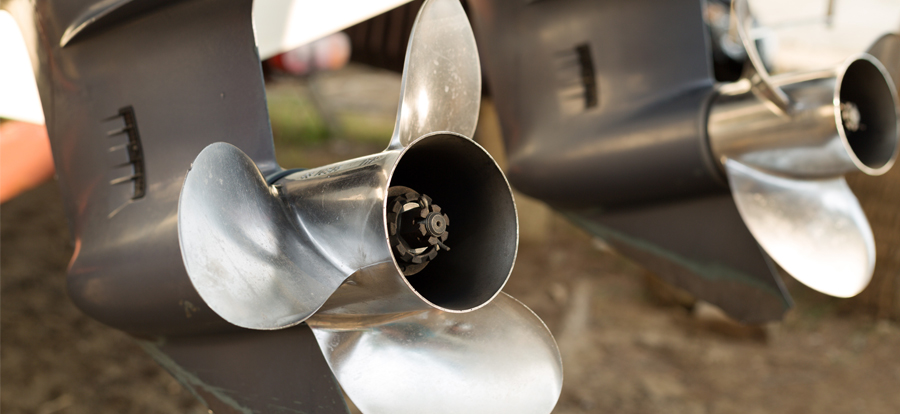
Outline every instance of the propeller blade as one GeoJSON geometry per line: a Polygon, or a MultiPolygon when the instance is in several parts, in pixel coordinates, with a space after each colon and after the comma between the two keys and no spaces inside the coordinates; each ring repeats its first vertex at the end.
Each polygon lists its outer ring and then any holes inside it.
{"type": "Polygon", "coordinates": [[[342,328],[329,323],[320,324],[314,316],[309,322],[329,365],[348,396],[365,414],[472,413],[550,413],[562,390],[562,362],[556,343],[543,322],[527,307],[506,294],[500,294],[492,302],[477,310],[467,313],[454,313],[432,310],[409,314],[393,321],[371,326],[342,328]]]}
{"type": "Polygon", "coordinates": [[[214,143],[205,148],[194,161],[185,180],[178,206],[178,230],[183,260],[194,287],[212,309],[227,321],[238,326],[255,329],[274,329],[287,327],[302,322],[315,312],[340,285],[349,274],[317,252],[313,237],[293,224],[275,190],[269,187],[259,170],[250,158],[235,146],[225,143],[214,143]]]}
{"type": "Polygon", "coordinates": [[[760,55],[757,49],[755,40],[750,35],[750,27],[752,27],[752,21],[747,0],[733,0],[731,12],[732,30],[737,32],[746,52],[751,65],[746,69],[743,77],[750,80],[754,93],[772,104],[771,108],[779,113],[784,114],[791,112],[792,100],[777,84],[773,83],[760,55]]]}
{"type": "Polygon", "coordinates": [[[842,177],[816,180],[801,180],[775,176],[730,159],[725,163],[732,192],[742,218],[757,241],[776,262],[795,278],[814,289],[833,296],[848,297],[856,295],[868,285],[874,269],[875,257],[874,236],[858,201],[842,177]]]}
{"type": "Polygon", "coordinates": [[[466,14],[458,0],[429,0],[422,6],[412,29],[404,65],[399,109],[394,131],[389,148],[405,147],[424,134],[441,131],[453,132],[472,138],[477,122],[481,97],[481,78],[480,65],[474,36],[466,14]]]}
{"type": "Polygon", "coordinates": [[[895,86],[900,84],[900,35],[893,33],[889,33],[880,38],[869,48],[868,53],[877,58],[883,64],[890,75],[895,86]]]}

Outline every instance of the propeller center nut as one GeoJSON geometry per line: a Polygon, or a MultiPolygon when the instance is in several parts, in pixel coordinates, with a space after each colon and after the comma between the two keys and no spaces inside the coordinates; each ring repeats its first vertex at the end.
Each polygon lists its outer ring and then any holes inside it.
{"type": "Polygon", "coordinates": [[[425,221],[426,228],[429,234],[433,236],[439,236],[445,232],[446,228],[446,222],[444,219],[444,215],[437,212],[433,212],[428,215],[425,221]]]}

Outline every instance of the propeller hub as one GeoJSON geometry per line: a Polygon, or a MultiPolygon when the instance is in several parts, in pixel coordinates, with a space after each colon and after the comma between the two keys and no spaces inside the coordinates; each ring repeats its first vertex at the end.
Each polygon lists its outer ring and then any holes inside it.
{"type": "Polygon", "coordinates": [[[428,234],[432,236],[439,236],[445,233],[447,224],[446,216],[437,212],[430,212],[428,216],[424,221],[428,234]]]}
{"type": "Polygon", "coordinates": [[[388,224],[389,238],[395,258],[404,275],[409,276],[417,273],[424,269],[429,262],[435,259],[440,250],[450,251],[449,247],[444,244],[449,235],[447,228],[449,224],[449,217],[441,211],[440,207],[432,202],[431,198],[406,187],[393,187],[389,190],[388,211],[388,224]]]}

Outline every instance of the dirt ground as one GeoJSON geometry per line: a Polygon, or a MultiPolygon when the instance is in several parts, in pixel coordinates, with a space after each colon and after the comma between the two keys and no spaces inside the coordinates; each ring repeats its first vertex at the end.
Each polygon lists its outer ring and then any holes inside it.
{"type": "MultiPolygon", "coordinates": [[[[529,200],[519,200],[524,237],[516,267],[506,290],[540,315],[553,332],[564,355],[565,386],[555,413],[692,413],[705,414],[750,413],[838,413],[897,414],[900,410],[900,327],[896,323],[843,312],[845,301],[823,297],[792,281],[786,281],[798,304],[781,323],[747,328],[728,322],[713,307],[692,302],[660,286],[638,266],[600,248],[585,234],[529,200]]],[[[6,414],[97,413],[203,413],[207,412],[125,334],[106,327],[81,314],[65,296],[65,270],[72,251],[56,183],[49,183],[0,206],[0,411],[6,414]]],[[[302,84],[281,85],[271,96],[298,97],[298,107],[305,110],[310,93],[320,95],[312,105],[331,113],[316,122],[347,136],[353,131],[389,131],[397,102],[354,106],[380,96],[396,96],[397,78],[368,84],[368,97],[360,97],[351,77],[321,77],[313,93],[302,84]]],[[[283,167],[318,165],[379,150],[385,145],[369,139],[335,139],[309,143],[292,143],[281,134],[275,137],[283,167]]]]}
{"type": "MultiPolygon", "coordinates": [[[[524,243],[507,291],[535,310],[554,332],[565,358],[565,389],[555,413],[892,413],[900,412],[900,328],[894,323],[835,313],[840,301],[819,296],[795,284],[790,284],[798,304],[783,323],[762,327],[742,328],[724,321],[703,305],[688,309],[660,299],[647,284],[647,275],[639,268],[614,255],[595,249],[588,237],[553,216],[552,231],[545,241],[524,243]]],[[[0,276],[0,413],[202,413],[206,411],[127,337],[82,315],[66,298],[64,273],[71,249],[55,183],[49,183],[2,206],[0,210],[0,276]]]]}
{"type": "Polygon", "coordinates": [[[0,335],[0,412],[9,414],[96,413],[206,413],[193,397],[141,350],[126,334],[107,327],[82,314],[68,299],[65,286],[65,272],[72,250],[58,188],[55,182],[50,182],[0,206],[0,335]]]}

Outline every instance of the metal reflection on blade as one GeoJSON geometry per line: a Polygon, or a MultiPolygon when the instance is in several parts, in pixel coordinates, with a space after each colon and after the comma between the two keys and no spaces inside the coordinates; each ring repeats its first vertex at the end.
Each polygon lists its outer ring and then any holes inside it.
{"type": "Polygon", "coordinates": [[[401,93],[397,119],[390,147],[394,148],[408,145],[413,140],[427,133],[439,131],[448,131],[471,137],[475,131],[481,98],[481,70],[474,36],[466,14],[458,0],[429,0],[422,6],[414,24],[406,55],[401,86],[401,93]]]}
{"type": "Polygon", "coordinates": [[[413,313],[375,326],[346,329],[329,324],[320,325],[315,317],[309,321],[327,361],[344,389],[360,409],[367,414],[420,414],[496,413],[505,412],[524,414],[550,412],[561,391],[562,365],[555,342],[546,327],[529,309],[508,295],[502,294],[484,307],[469,313],[450,313],[433,310],[413,313]]]}
{"type": "Polygon", "coordinates": [[[733,195],[742,218],[754,237],[779,265],[795,278],[814,289],[833,296],[847,297],[856,295],[868,285],[874,269],[875,259],[874,237],[863,211],[843,177],[815,180],[797,180],[767,174],[733,160],[727,160],[726,166],[733,195]]]}
{"type": "Polygon", "coordinates": [[[178,231],[183,260],[194,287],[212,309],[231,324],[254,329],[271,329],[288,327],[301,322],[313,314],[350,273],[339,264],[322,255],[311,233],[295,226],[284,212],[284,206],[275,191],[268,186],[253,161],[239,149],[228,143],[215,143],[206,148],[197,156],[185,180],[178,206],[178,231]]]}

